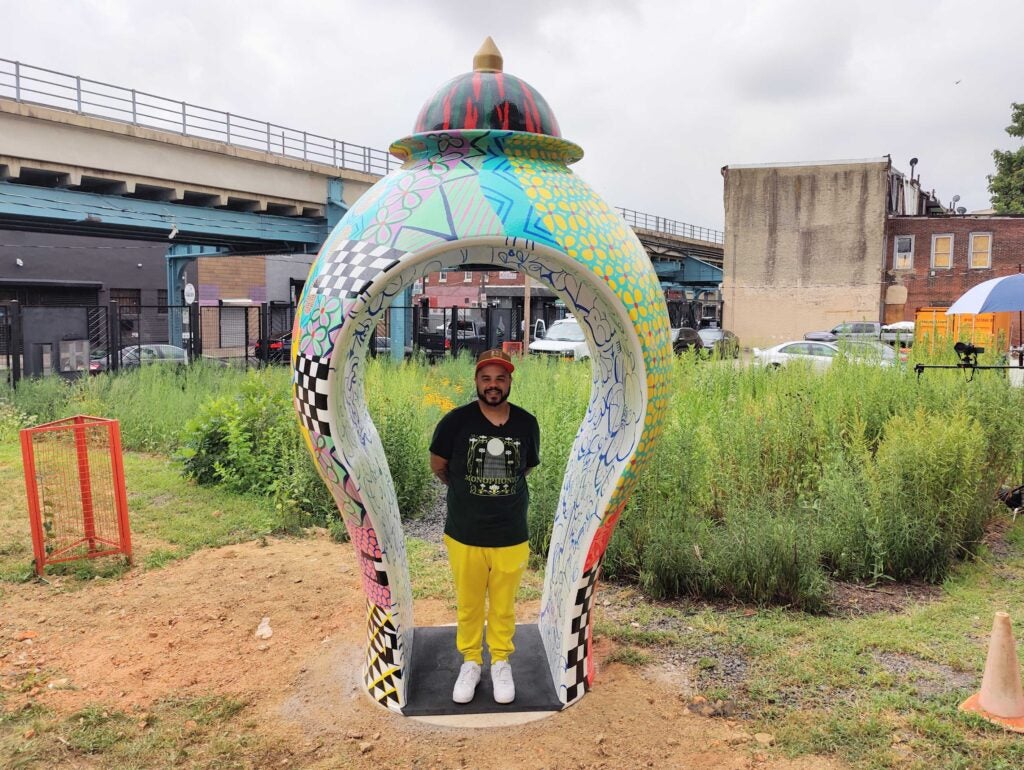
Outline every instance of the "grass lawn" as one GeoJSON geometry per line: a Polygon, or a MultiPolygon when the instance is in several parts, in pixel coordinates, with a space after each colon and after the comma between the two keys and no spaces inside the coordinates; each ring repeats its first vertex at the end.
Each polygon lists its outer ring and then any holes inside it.
{"type": "MultiPolygon", "coordinates": [[[[841,608],[834,615],[810,615],[781,608],[757,609],[740,605],[650,601],[628,586],[599,590],[596,635],[616,642],[609,661],[653,668],[684,665],[699,692],[729,718],[743,720],[750,732],[772,732],[777,755],[825,754],[860,768],[1024,768],[1024,739],[959,711],[956,706],[979,686],[994,611],[1005,610],[1024,628],[1024,524],[1016,522],[975,561],[959,567],[929,599],[892,611],[864,614],[841,608]]],[[[69,716],[38,707],[11,712],[4,708],[11,694],[40,684],[27,678],[10,687],[0,680],[0,766],[44,767],[75,759],[81,766],[160,767],[173,755],[182,766],[245,767],[273,756],[272,747],[253,745],[244,728],[245,704],[211,692],[207,698],[163,701],[141,718],[101,703],[69,716]],[[25,753],[25,734],[53,735],[45,750],[25,753]]],[[[126,453],[125,460],[137,562],[144,570],[156,570],[199,549],[265,537],[282,530],[280,513],[264,500],[195,486],[182,480],[174,463],[161,455],[126,453]]],[[[31,577],[31,547],[19,449],[15,441],[0,445],[0,604],[12,584],[31,577]]],[[[451,597],[447,563],[435,545],[411,539],[408,550],[416,599],[451,597]]],[[[86,585],[86,579],[118,580],[125,567],[113,560],[62,567],[63,585],[71,591],[86,585]]],[[[543,575],[532,569],[520,597],[533,600],[541,594],[543,575]]],[[[898,586],[879,585],[876,590],[898,592],[898,586]]]]}

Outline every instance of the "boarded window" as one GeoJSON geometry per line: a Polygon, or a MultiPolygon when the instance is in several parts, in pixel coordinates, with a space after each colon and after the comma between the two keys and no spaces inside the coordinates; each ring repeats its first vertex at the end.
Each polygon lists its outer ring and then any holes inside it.
{"type": "Polygon", "coordinates": [[[969,264],[970,268],[987,268],[991,267],[991,250],[992,240],[991,233],[972,233],[970,237],[970,251],[969,264]]]}
{"type": "Polygon", "coordinates": [[[953,242],[953,235],[950,234],[932,235],[932,243],[931,266],[934,269],[949,269],[952,265],[951,261],[953,242]]]}

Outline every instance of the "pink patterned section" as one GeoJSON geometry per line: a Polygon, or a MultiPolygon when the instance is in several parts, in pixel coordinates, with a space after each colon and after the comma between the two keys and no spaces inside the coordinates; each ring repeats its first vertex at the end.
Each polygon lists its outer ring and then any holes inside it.
{"type": "Polygon", "coordinates": [[[368,523],[360,528],[346,519],[345,524],[358,556],[363,579],[363,589],[369,601],[381,608],[390,608],[392,604],[387,575],[382,561],[383,557],[375,531],[368,523]]]}

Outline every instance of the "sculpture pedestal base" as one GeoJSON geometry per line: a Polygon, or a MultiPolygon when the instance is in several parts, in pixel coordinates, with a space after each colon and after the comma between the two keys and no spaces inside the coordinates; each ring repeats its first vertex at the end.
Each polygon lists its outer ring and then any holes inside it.
{"type": "MultiPolygon", "coordinates": [[[[553,686],[542,641],[536,624],[519,624],[513,640],[517,651],[510,657],[516,690],[516,698],[511,704],[499,704],[494,702],[489,669],[489,654],[485,645],[482,675],[474,699],[466,705],[452,702],[452,690],[462,663],[462,657],[456,648],[456,626],[415,628],[408,687],[408,699],[402,714],[414,717],[437,717],[449,715],[510,715],[528,712],[557,712],[563,708],[553,686]]],[[[498,724],[492,718],[481,721],[480,726],[498,724]]],[[[472,727],[474,719],[462,723],[472,727]]]]}

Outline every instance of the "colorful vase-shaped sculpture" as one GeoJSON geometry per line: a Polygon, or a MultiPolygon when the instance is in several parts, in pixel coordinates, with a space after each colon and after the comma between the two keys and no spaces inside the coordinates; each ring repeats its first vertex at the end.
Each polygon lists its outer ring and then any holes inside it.
{"type": "Polygon", "coordinates": [[[560,135],[557,121],[544,99],[526,83],[502,72],[501,56],[488,38],[471,71],[445,84],[421,109],[415,133],[392,144],[391,152],[405,162],[358,199],[330,235],[313,266],[302,297],[293,337],[294,397],[306,442],[333,494],[359,558],[368,605],[368,639],[364,677],[369,693],[382,704],[400,711],[406,700],[413,625],[411,590],[398,505],[379,437],[367,411],[363,388],[363,369],[370,337],[391,302],[416,279],[469,264],[521,271],[556,294],[584,329],[591,353],[591,392],[587,410],[570,455],[555,516],[538,624],[553,685],[563,706],[577,701],[592,683],[591,603],[604,549],[656,438],[667,400],[667,375],[672,359],[666,306],[657,276],[643,247],[620,215],[568,168],[583,152],[560,135]]]}

